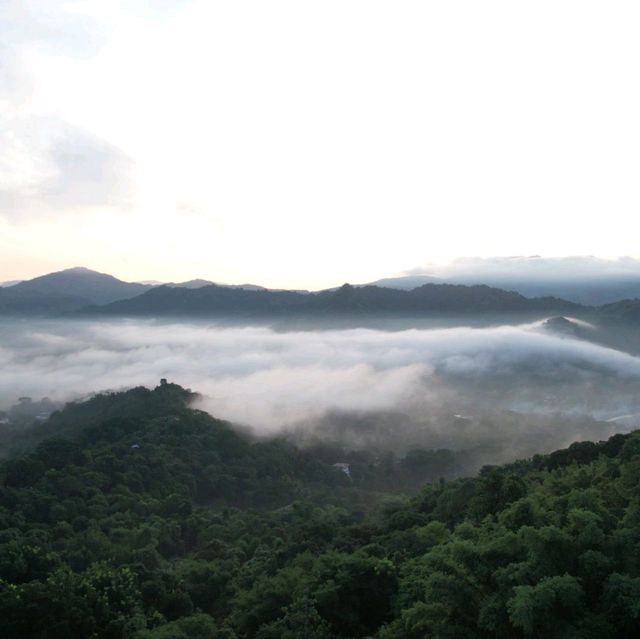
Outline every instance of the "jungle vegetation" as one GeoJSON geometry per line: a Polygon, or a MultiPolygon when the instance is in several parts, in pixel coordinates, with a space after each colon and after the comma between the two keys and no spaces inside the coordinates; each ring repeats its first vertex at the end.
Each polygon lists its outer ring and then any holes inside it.
{"type": "Polygon", "coordinates": [[[615,436],[603,443],[581,442],[562,450],[503,466],[487,466],[475,477],[444,479],[451,451],[420,451],[399,460],[361,456],[350,459],[350,476],[332,464],[343,461],[338,451],[299,449],[283,439],[257,441],[201,411],[188,408],[192,393],[171,383],[150,390],[138,388],[68,405],[23,438],[0,467],[0,618],[5,639],[358,639],[484,639],[549,637],[606,639],[638,637],[640,627],[640,432],[615,436]]]}

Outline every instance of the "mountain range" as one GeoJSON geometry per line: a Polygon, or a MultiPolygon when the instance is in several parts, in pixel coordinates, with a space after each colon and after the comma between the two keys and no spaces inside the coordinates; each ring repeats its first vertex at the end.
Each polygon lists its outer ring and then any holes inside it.
{"type": "Polygon", "coordinates": [[[628,257],[609,259],[587,256],[545,257],[537,256],[514,256],[487,258],[459,258],[446,265],[433,264],[415,269],[402,276],[378,280],[370,283],[374,285],[404,289],[410,289],[426,283],[444,283],[469,285],[480,284],[515,291],[527,297],[551,296],[590,306],[595,306],[612,303],[625,299],[640,297],[640,260],[628,257]]]}
{"type": "MultiPolygon", "coordinates": [[[[177,288],[195,289],[215,284],[209,280],[197,279],[184,282],[166,284],[160,283],[125,282],[111,275],[94,271],[83,267],[74,267],[23,281],[19,280],[8,281],[0,284],[0,314],[36,314],[41,315],[73,312],[88,306],[103,305],[136,297],[158,286],[177,288]]],[[[215,285],[231,288],[240,288],[248,290],[267,290],[260,286],[249,284],[241,285],[215,285]]]]}
{"type": "Polygon", "coordinates": [[[400,282],[396,279],[380,280],[374,285],[353,286],[347,283],[338,288],[316,292],[267,289],[256,285],[220,285],[202,279],[156,286],[148,284],[124,282],[110,275],[83,268],[72,268],[0,288],[0,315],[49,315],[70,314],[124,316],[156,316],[269,317],[391,316],[466,315],[526,315],[536,317],[552,315],[570,315],[614,321],[635,322],[640,319],[640,299],[622,300],[602,306],[589,306],[553,296],[527,297],[518,292],[480,284],[469,285],[444,283],[428,276],[411,276],[400,282]]]}
{"type": "Polygon", "coordinates": [[[553,298],[528,299],[516,293],[483,286],[468,286],[441,284],[427,284],[409,291],[372,286],[357,287],[346,283],[341,288],[311,293],[283,291],[234,289],[211,285],[195,289],[167,286],[154,288],[134,298],[85,309],[84,313],[107,315],[194,315],[245,317],[296,315],[319,317],[337,315],[418,315],[439,313],[463,314],[512,313],[567,313],[579,311],[580,305],[553,298]]]}
{"type": "Polygon", "coordinates": [[[586,305],[600,305],[640,297],[640,277],[617,276],[577,279],[536,279],[514,278],[495,276],[477,276],[467,274],[463,276],[454,276],[443,278],[430,275],[411,275],[380,279],[369,284],[371,285],[404,290],[409,290],[427,283],[447,283],[467,285],[483,284],[494,287],[515,291],[527,297],[551,296],[586,305]]]}

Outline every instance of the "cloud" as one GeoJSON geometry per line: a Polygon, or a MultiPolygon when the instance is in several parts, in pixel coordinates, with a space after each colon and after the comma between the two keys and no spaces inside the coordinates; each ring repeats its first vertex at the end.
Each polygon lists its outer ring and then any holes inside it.
{"type": "Polygon", "coordinates": [[[202,324],[166,324],[153,321],[81,322],[41,322],[27,324],[4,322],[1,329],[4,336],[0,350],[0,402],[6,406],[22,394],[67,399],[106,389],[117,389],[139,384],[154,386],[162,376],[200,392],[206,397],[200,405],[216,416],[246,424],[260,432],[274,432],[306,421],[314,421],[331,412],[399,411],[416,416],[432,413],[446,403],[451,410],[524,409],[533,412],[575,412],[603,417],[631,411],[640,374],[640,358],[585,342],[545,334],[530,326],[481,329],[461,328],[389,332],[360,329],[337,331],[277,332],[265,327],[219,327],[202,324]]]}
{"type": "Polygon", "coordinates": [[[407,270],[405,275],[415,275],[426,274],[457,281],[481,280],[500,281],[518,280],[539,281],[563,281],[575,279],[585,280],[591,278],[619,277],[640,277],[640,259],[629,257],[621,257],[610,259],[588,256],[545,257],[537,256],[514,256],[485,258],[475,257],[458,258],[445,265],[429,264],[407,270]]]}
{"type": "Polygon", "coordinates": [[[0,5],[0,113],[13,109],[24,112],[29,111],[32,105],[35,85],[30,62],[34,55],[63,56],[74,58],[85,58],[98,52],[106,41],[106,31],[104,25],[81,10],[81,4],[50,0],[45,3],[34,0],[1,0],[0,5]]]}
{"type": "Polygon", "coordinates": [[[92,55],[104,44],[106,32],[103,24],[91,16],[89,12],[83,11],[82,3],[57,0],[48,0],[46,4],[36,0],[1,0],[0,5],[0,30],[3,42],[14,48],[27,45],[34,45],[46,49],[48,53],[78,56],[92,55]]]}
{"type": "Polygon", "coordinates": [[[131,203],[134,193],[130,175],[133,163],[122,151],[88,132],[56,119],[36,117],[12,119],[0,117],[1,132],[0,137],[0,180],[4,186],[0,191],[0,214],[13,222],[53,213],[75,213],[96,207],[125,208],[131,203]]]}
{"type": "Polygon", "coordinates": [[[96,207],[122,208],[129,204],[132,196],[131,161],[124,152],[96,135],[57,116],[44,114],[37,101],[37,84],[31,74],[31,60],[39,56],[50,57],[85,58],[96,54],[104,43],[106,34],[104,25],[81,11],[81,5],[58,2],[44,3],[6,0],[0,4],[0,148],[0,215],[13,222],[51,214],[75,213],[96,207]]]}

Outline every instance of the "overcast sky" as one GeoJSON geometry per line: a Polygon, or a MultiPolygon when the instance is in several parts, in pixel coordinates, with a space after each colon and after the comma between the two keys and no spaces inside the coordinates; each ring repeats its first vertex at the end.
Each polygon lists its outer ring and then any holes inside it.
{"type": "Polygon", "coordinates": [[[422,264],[447,261],[459,256],[526,255],[640,256],[640,117],[640,4],[634,1],[434,2],[355,0],[230,1],[0,0],[0,280],[23,278],[81,264],[128,279],[185,280],[196,276],[226,282],[312,288],[377,279],[422,264]]]}

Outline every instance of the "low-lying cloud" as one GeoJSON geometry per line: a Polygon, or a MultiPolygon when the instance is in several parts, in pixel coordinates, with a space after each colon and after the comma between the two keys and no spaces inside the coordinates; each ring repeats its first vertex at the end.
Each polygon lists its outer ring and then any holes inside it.
{"type": "Polygon", "coordinates": [[[278,332],[266,327],[226,327],[203,324],[170,324],[151,321],[78,322],[4,322],[0,327],[0,406],[7,407],[21,395],[66,400],[105,390],[114,390],[139,385],[154,386],[162,376],[203,394],[198,406],[221,418],[244,424],[264,434],[317,421],[331,413],[395,411],[421,419],[442,411],[477,411],[504,409],[535,413],[590,414],[602,419],[636,410],[634,396],[640,377],[640,358],[583,341],[549,335],[536,325],[492,328],[455,328],[388,332],[366,329],[278,332]]]}

